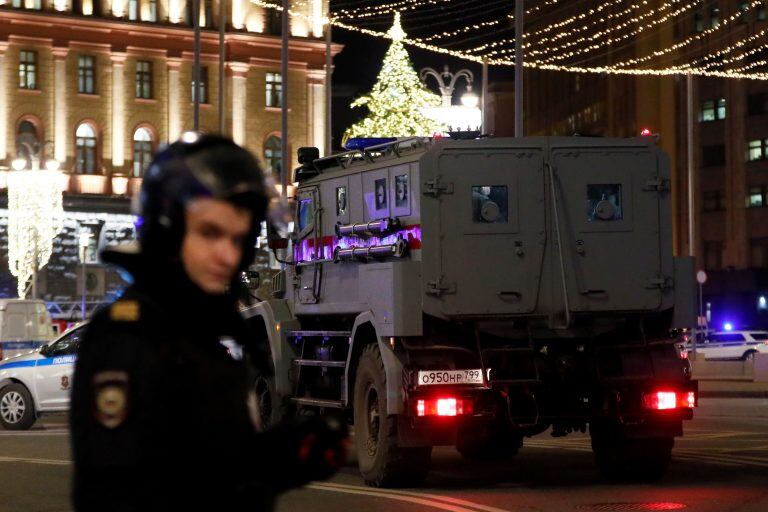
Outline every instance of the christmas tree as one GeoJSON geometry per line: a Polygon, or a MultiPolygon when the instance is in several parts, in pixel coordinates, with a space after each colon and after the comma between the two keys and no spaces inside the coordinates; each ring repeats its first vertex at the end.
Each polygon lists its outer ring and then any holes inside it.
{"type": "Polygon", "coordinates": [[[409,56],[403,44],[403,40],[406,35],[401,26],[399,13],[395,13],[394,23],[388,34],[393,40],[386,54],[375,85],[370,93],[355,100],[350,107],[368,106],[370,113],[366,118],[348,128],[344,135],[344,139],[356,137],[382,137],[429,136],[442,130],[440,124],[424,115],[422,109],[440,105],[441,101],[439,96],[427,90],[421,82],[411,63],[409,56]]]}

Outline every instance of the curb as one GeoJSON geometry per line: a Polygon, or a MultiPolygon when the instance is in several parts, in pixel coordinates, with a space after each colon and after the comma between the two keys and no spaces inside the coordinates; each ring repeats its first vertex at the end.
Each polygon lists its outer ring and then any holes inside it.
{"type": "Polygon", "coordinates": [[[706,390],[699,392],[699,397],[702,398],[768,398],[768,390],[743,391],[731,390],[706,390]]]}

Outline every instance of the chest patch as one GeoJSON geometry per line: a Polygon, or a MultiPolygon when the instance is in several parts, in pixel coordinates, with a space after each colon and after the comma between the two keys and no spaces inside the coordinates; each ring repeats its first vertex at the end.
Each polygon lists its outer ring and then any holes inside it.
{"type": "Polygon", "coordinates": [[[129,380],[127,372],[117,371],[104,371],[96,374],[93,379],[94,397],[94,416],[97,422],[106,428],[113,429],[121,426],[128,416],[129,406],[129,380]]]}

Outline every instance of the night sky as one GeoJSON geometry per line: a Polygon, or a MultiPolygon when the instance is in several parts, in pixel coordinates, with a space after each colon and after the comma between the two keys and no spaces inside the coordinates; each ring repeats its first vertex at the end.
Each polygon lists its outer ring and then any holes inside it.
{"type": "MultiPolygon", "coordinates": [[[[390,44],[390,40],[377,38],[334,27],[333,41],[344,45],[344,49],[334,59],[333,90],[333,147],[338,151],[342,133],[346,128],[366,115],[368,110],[364,108],[351,109],[349,105],[354,99],[370,90],[380,70],[384,56],[390,44]]],[[[424,37],[445,30],[455,30],[469,23],[499,18],[514,10],[514,2],[509,0],[498,1],[476,0],[448,0],[414,11],[405,11],[401,14],[403,28],[410,37],[424,37]]],[[[476,63],[412,47],[406,46],[417,72],[426,67],[431,67],[439,71],[447,64],[452,72],[466,67],[475,74],[474,92],[480,96],[482,66],[476,63]]],[[[497,37],[512,37],[514,33],[510,26],[505,26],[500,29],[480,31],[470,34],[473,38],[463,43],[453,44],[452,48],[462,48],[477,45],[497,37]]],[[[385,33],[393,22],[393,13],[381,16],[354,20],[347,19],[343,22],[385,33]]],[[[384,4],[382,0],[364,1],[331,1],[331,10],[357,8],[369,5],[384,4]]],[[[513,71],[510,67],[490,67],[490,81],[512,79],[513,71]]],[[[461,79],[454,94],[454,102],[458,103],[461,96],[465,91],[465,81],[461,79]]],[[[436,82],[430,78],[427,84],[433,92],[438,93],[436,82]]]]}

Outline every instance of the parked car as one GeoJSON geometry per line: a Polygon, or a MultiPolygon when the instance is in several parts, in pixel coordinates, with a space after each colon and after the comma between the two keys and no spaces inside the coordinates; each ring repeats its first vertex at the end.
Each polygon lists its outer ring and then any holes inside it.
{"type": "Polygon", "coordinates": [[[41,414],[68,410],[74,367],[81,338],[87,321],[75,326],[50,343],[28,353],[0,361],[0,422],[6,429],[21,430],[30,428],[41,414]]]}
{"type": "MultiPolygon", "coordinates": [[[[697,355],[703,355],[706,360],[752,360],[757,353],[768,353],[768,331],[747,330],[743,331],[717,331],[708,333],[700,339],[696,346],[697,355]]],[[[694,349],[690,340],[683,345],[685,351],[689,353],[694,349]]]]}

